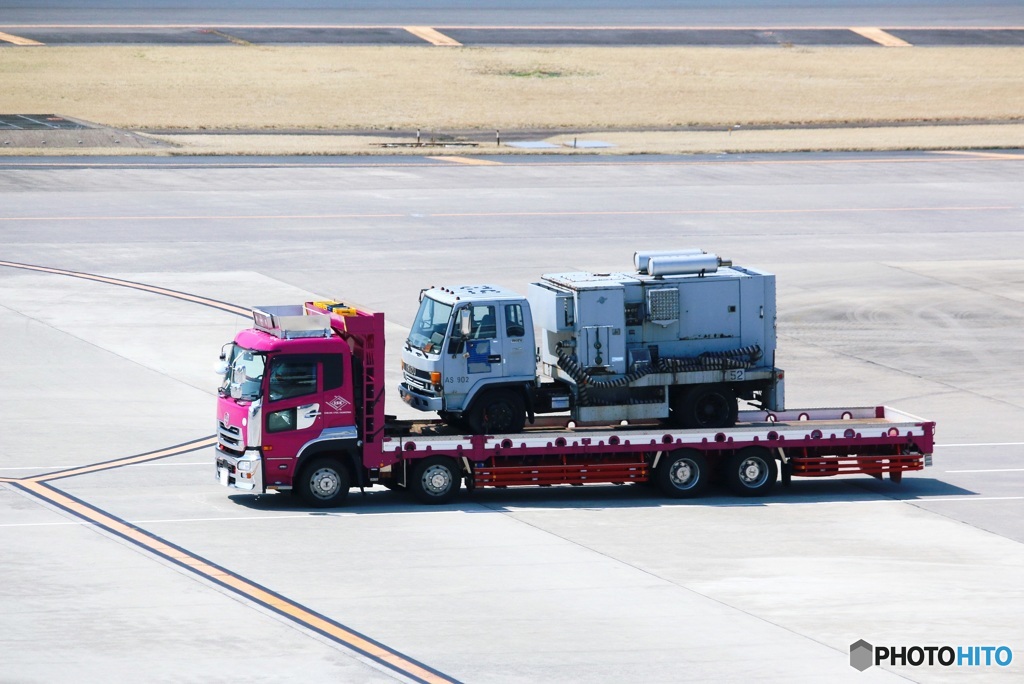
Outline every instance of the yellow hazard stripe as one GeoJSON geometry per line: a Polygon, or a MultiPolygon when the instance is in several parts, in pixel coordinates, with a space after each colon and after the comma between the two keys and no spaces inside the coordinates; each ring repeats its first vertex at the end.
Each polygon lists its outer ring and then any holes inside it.
{"type": "Polygon", "coordinates": [[[853,27],[849,29],[855,33],[886,47],[911,47],[911,44],[879,28],[869,27],[853,27]]]}
{"type": "Polygon", "coordinates": [[[22,46],[41,46],[43,43],[26,38],[2,32],[0,32],[0,41],[6,42],[22,46]]]}
{"type": "Polygon", "coordinates": [[[461,46],[462,44],[430,27],[422,26],[406,26],[402,28],[417,37],[437,46],[461,46]]]}
{"type": "Polygon", "coordinates": [[[267,589],[109,514],[70,496],[42,482],[27,480],[11,484],[79,518],[87,521],[158,556],[162,557],[193,573],[211,581],[354,650],[416,681],[428,683],[451,683],[457,681],[408,658],[403,655],[267,589]]]}

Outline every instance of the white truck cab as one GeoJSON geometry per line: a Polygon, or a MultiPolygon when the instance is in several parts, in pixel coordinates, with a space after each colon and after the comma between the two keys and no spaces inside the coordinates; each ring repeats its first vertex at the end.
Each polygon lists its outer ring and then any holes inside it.
{"type": "Polygon", "coordinates": [[[465,285],[456,287],[438,287],[425,290],[402,352],[404,381],[400,387],[402,399],[419,410],[438,412],[444,418],[453,422],[466,421],[473,429],[515,432],[521,429],[526,416],[529,387],[536,382],[536,362],[533,323],[529,304],[523,295],[492,285],[465,285]]]}

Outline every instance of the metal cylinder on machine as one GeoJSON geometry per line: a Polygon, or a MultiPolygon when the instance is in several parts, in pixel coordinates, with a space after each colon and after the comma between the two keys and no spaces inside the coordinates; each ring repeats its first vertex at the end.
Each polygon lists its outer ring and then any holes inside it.
{"type": "Polygon", "coordinates": [[[657,251],[636,251],[634,254],[634,264],[637,272],[643,274],[648,273],[649,269],[649,262],[652,257],[699,255],[704,254],[704,250],[693,248],[691,249],[665,250],[657,251]]]}
{"type": "Polygon", "coordinates": [[[730,266],[731,262],[721,260],[716,254],[695,254],[693,255],[672,255],[651,257],[648,262],[647,267],[648,274],[655,277],[674,275],[709,274],[717,272],[719,266],[730,266]]]}

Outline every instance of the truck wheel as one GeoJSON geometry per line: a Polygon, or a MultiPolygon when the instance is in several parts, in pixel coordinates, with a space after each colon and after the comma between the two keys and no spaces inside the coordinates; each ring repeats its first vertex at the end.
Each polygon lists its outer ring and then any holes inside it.
{"type": "Polygon", "coordinates": [[[705,457],[699,451],[692,449],[681,449],[665,454],[661,459],[654,474],[654,479],[662,493],[671,498],[692,498],[701,495],[707,487],[709,473],[705,457]]]}
{"type": "Polygon", "coordinates": [[[742,496],[761,496],[767,494],[775,484],[778,474],[777,463],[769,450],[762,447],[746,447],[731,456],[727,461],[725,473],[728,486],[736,494],[742,496]]]}
{"type": "Polygon", "coordinates": [[[306,465],[295,484],[300,495],[308,505],[318,508],[336,507],[342,504],[348,493],[350,486],[350,476],[348,470],[338,460],[331,458],[318,458],[306,465]]]}
{"type": "Polygon", "coordinates": [[[452,501],[458,493],[461,483],[461,469],[455,460],[441,456],[436,456],[423,459],[415,465],[407,487],[417,501],[426,504],[443,504],[452,501]]]}
{"type": "Polygon", "coordinates": [[[738,407],[735,394],[731,387],[724,384],[695,385],[678,396],[673,406],[673,422],[684,428],[701,428],[708,429],[728,427],[735,425],[737,419],[738,407]]]}
{"type": "Polygon", "coordinates": [[[525,405],[520,395],[508,390],[492,390],[484,393],[475,399],[468,413],[468,423],[470,430],[473,434],[511,434],[521,432],[525,424],[525,405]]]}

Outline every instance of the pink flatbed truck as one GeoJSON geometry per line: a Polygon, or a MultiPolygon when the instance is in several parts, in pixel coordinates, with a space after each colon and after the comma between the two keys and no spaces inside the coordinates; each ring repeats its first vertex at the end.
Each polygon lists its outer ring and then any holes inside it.
{"type": "Polygon", "coordinates": [[[399,421],[385,414],[384,315],[328,302],[311,302],[300,305],[254,308],[254,327],[240,332],[222,351],[223,376],[217,411],[216,477],[222,485],[248,492],[292,491],[316,508],[341,506],[351,487],[383,486],[407,491],[424,504],[451,502],[463,488],[637,483],[652,483],[662,495],[674,498],[699,497],[714,477],[739,496],[765,496],[780,479],[857,474],[900,481],[904,473],[931,465],[935,424],[887,407],[739,411],[735,426],[702,429],[679,429],[654,421],[595,426],[574,424],[564,416],[537,417],[533,424],[514,434],[476,434],[441,420],[399,421]]]}

